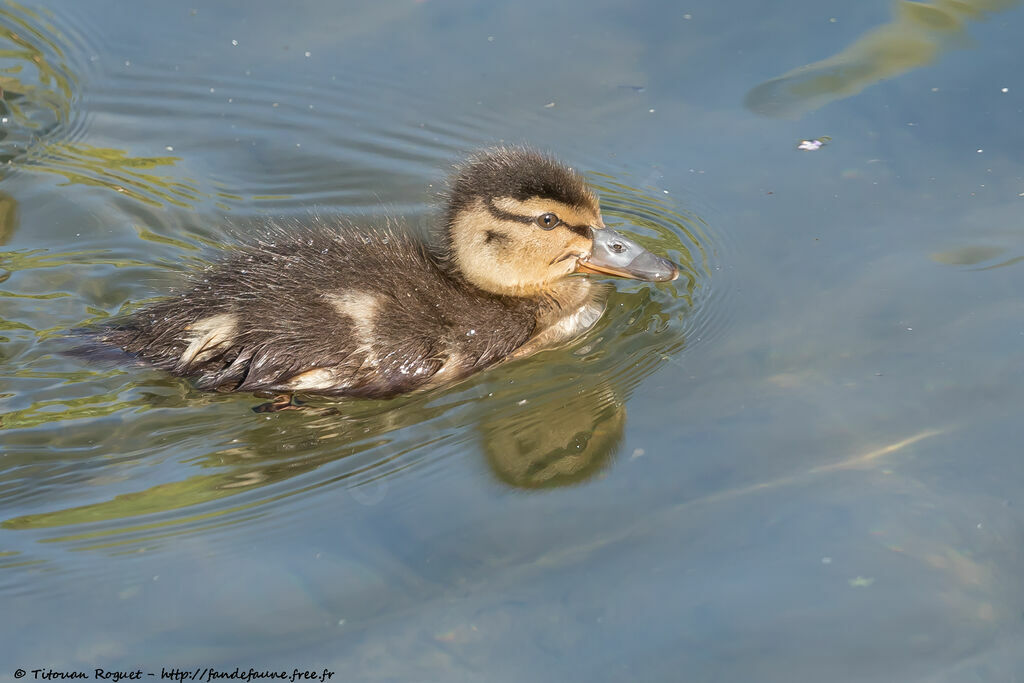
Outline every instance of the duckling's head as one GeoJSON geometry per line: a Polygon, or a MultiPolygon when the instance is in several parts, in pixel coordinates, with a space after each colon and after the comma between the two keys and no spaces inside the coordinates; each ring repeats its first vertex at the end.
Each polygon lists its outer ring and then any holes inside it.
{"type": "Polygon", "coordinates": [[[446,218],[447,244],[452,264],[471,284],[496,295],[533,296],[550,288],[560,279],[579,271],[654,281],[671,280],[678,276],[678,267],[605,226],[597,198],[579,173],[540,153],[523,148],[496,148],[480,153],[459,169],[451,180],[446,218]]]}

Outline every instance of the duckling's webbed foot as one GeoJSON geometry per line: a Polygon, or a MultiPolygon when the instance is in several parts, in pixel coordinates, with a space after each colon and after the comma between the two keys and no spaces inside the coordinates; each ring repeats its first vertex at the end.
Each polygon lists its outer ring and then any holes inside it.
{"type": "Polygon", "coordinates": [[[256,392],[254,395],[261,398],[273,397],[271,401],[255,406],[252,410],[257,413],[271,413],[289,410],[301,410],[309,408],[306,404],[294,398],[294,394],[288,393],[274,395],[266,392],[256,392]]]}

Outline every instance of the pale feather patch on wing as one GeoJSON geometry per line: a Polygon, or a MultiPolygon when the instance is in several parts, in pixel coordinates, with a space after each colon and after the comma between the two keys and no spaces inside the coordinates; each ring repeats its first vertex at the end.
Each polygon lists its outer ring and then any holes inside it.
{"type": "Polygon", "coordinates": [[[201,360],[201,356],[212,352],[221,346],[229,344],[234,338],[237,327],[238,319],[236,315],[230,314],[220,314],[198,320],[184,328],[190,333],[188,337],[189,344],[178,361],[178,368],[183,369],[195,362],[201,360]]]}
{"type": "Polygon", "coordinates": [[[431,388],[443,385],[466,373],[466,368],[472,365],[469,358],[462,354],[453,353],[446,358],[435,360],[440,360],[441,364],[433,374],[426,386],[431,388]]]}
{"type": "Polygon", "coordinates": [[[313,370],[307,371],[291,378],[287,383],[288,389],[296,391],[318,391],[335,390],[339,388],[338,381],[338,376],[335,370],[328,368],[320,368],[313,370]]]}
{"type": "Polygon", "coordinates": [[[363,364],[372,367],[376,366],[377,362],[376,356],[372,350],[374,339],[375,324],[379,302],[375,295],[367,292],[353,291],[347,291],[330,295],[327,298],[338,313],[350,319],[353,327],[353,336],[357,342],[354,352],[367,354],[363,364]]]}

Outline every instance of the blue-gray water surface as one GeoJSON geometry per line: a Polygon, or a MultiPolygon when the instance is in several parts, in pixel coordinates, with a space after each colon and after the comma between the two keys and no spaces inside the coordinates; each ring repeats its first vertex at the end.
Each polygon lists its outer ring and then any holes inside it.
{"type": "Polygon", "coordinates": [[[0,11],[0,410],[0,672],[124,670],[334,670],[334,681],[1008,681],[1024,670],[1024,461],[1021,456],[1024,388],[1024,11],[1017,0],[711,2],[468,3],[461,0],[185,4],[7,0],[0,11]],[[259,414],[252,395],[210,395],[148,367],[72,353],[67,330],[100,323],[159,295],[234,240],[272,218],[342,217],[356,223],[401,217],[406,230],[427,235],[450,167],[472,150],[504,141],[546,149],[584,172],[600,193],[607,222],[683,264],[683,278],[666,284],[615,282],[608,312],[595,329],[569,345],[495,368],[455,387],[389,401],[312,401],[317,410],[259,414]]]}

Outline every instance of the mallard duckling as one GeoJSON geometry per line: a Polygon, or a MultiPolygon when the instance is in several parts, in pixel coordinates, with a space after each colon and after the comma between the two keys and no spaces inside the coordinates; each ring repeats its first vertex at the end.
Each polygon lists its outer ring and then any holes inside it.
{"type": "Polygon", "coordinates": [[[588,278],[570,277],[575,273],[594,273],[660,282],[677,278],[678,267],[605,226],[597,199],[580,174],[535,151],[502,147],[480,153],[458,169],[451,181],[439,244],[431,247],[391,230],[365,232],[333,229],[320,222],[286,231],[277,227],[257,242],[235,248],[219,262],[193,274],[183,293],[146,306],[104,330],[99,338],[176,375],[192,378],[199,389],[220,391],[310,393],[380,399],[453,382],[508,358],[525,355],[575,336],[595,324],[605,305],[588,278]]]}

